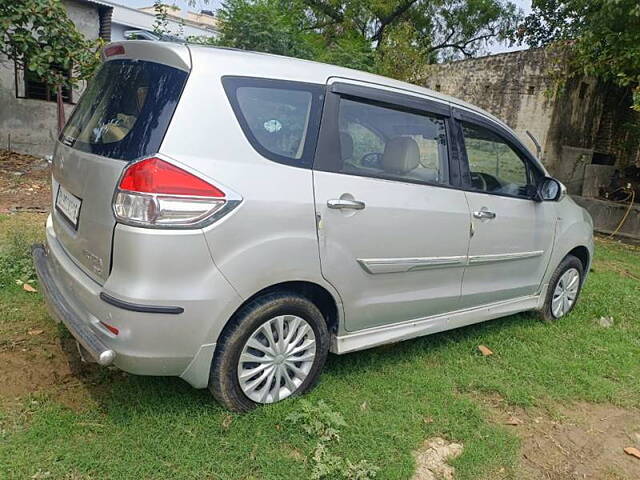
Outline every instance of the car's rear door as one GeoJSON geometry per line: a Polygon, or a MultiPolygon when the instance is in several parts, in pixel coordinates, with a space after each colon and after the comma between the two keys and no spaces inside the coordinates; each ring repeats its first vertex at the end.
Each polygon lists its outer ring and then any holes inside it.
{"type": "Polygon", "coordinates": [[[108,45],[105,49],[106,60],[90,83],[60,136],[53,158],[52,178],[53,224],[57,239],[77,265],[95,280],[102,284],[109,274],[115,219],[112,210],[113,195],[121,174],[127,163],[158,152],[172,115],[186,81],[190,67],[188,52],[185,46],[139,41],[108,45]]]}
{"type": "Polygon", "coordinates": [[[449,134],[449,104],[427,97],[408,95],[382,87],[367,86],[335,78],[328,86],[319,141],[313,172],[319,244],[322,274],[338,290],[344,304],[346,329],[351,331],[427,317],[458,308],[462,277],[469,242],[469,212],[463,191],[449,187],[456,158],[449,134]]]}
{"type": "Polygon", "coordinates": [[[456,126],[463,137],[464,153],[461,164],[463,181],[467,190],[466,195],[472,215],[472,236],[470,240],[468,266],[465,272],[462,288],[462,308],[472,307],[534,295],[538,292],[552,252],[557,217],[554,202],[538,202],[533,199],[537,183],[544,177],[544,173],[526,150],[510,132],[494,122],[473,112],[456,110],[455,115],[458,119],[456,126]]]}

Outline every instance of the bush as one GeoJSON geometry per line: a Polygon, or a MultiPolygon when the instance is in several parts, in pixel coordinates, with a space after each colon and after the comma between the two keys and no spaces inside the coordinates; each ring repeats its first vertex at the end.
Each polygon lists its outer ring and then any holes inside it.
{"type": "MultiPolygon", "coordinates": [[[[31,283],[35,283],[36,279],[36,275],[31,256],[31,245],[39,240],[41,233],[41,221],[31,223],[25,228],[25,222],[18,223],[11,217],[0,217],[0,223],[3,231],[2,236],[2,246],[0,250],[0,287],[5,287],[12,284],[31,283]]],[[[37,216],[37,220],[41,220],[42,216],[37,216]]]]}

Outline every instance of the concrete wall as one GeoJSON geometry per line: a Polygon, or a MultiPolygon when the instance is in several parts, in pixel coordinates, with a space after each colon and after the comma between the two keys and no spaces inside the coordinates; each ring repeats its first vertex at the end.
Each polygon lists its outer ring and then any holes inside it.
{"type": "MultiPolygon", "coordinates": [[[[57,112],[56,103],[40,100],[16,98],[16,91],[14,71],[14,62],[0,56],[0,148],[7,148],[10,142],[12,149],[19,152],[40,155],[51,154],[57,135],[57,112]]],[[[99,20],[97,6],[70,0],[62,0],[69,16],[81,33],[90,39],[98,39],[99,27],[99,20]]],[[[74,105],[65,105],[67,119],[73,109],[74,105]]],[[[74,91],[73,97],[76,102],[81,92],[74,91]]]]}
{"type": "Polygon", "coordinates": [[[614,159],[616,167],[623,167],[640,161],[640,135],[624,127],[634,120],[640,124],[640,117],[630,109],[631,99],[629,90],[601,83],[591,78],[582,77],[570,79],[562,91],[554,94],[554,82],[549,72],[562,67],[562,62],[551,49],[530,49],[427,67],[422,84],[426,86],[474,104],[497,116],[515,130],[525,145],[535,152],[534,144],[525,133],[528,129],[542,145],[542,160],[551,173],[567,184],[570,194],[581,194],[585,169],[598,156],[607,155],[614,159]]]}
{"type": "Polygon", "coordinates": [[[535,146],[526,133],[527,129],[537,138],[541,145],[545,145],[553,115],[553,103],[546,91],[552,86],[544,72],[551,59],[549,53],[543,49],[532,49],[431,66],[428,68],[424,79],[421,83],[427,87],[466,101],[486,110],[495,115],[514,129],[525,145],[535,153],[535,146]]]}
{"type": "Polygon", "coordinates": [[[612,166],[619,168],[634,164],[638,155],[640,143],[628,126],[633,120],[640,125],[640,119],[631,109],[631,95],[630,91],[589,78],[582,77],[569,79],[563,92],[555,96],[552,122],[546,139],[545,150],[546,158],[552,161],[551,169],[560,179],[566,183],[570,194],[581,194],[583,185],[588,184],[590,179],[585,178],[585,168],[594,162],[603,161],[597,157],[609,157],[612,166]]]}
{"type": "Polygon", "coordinates": [[[628,238],[634,240],[640,241],[640,207],[636,204],[629,209],[628,203],[626,204],[578,196],[571,197],[580,205],[589,211],[594,221],[594,230],[600,233],[611,234],[616,231],[624,218],[622,226],[616,233],[617,236],[628,238]]]}

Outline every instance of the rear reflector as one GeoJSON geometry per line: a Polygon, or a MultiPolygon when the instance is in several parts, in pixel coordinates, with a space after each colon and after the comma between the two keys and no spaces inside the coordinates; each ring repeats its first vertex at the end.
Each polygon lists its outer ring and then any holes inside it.
{"type": "Polygon", "coordinates": [[[104,327],[109,331],[115,335],[118,335],[119,333],[119,332],[118,328],[115,327],[104,322],[100,321],[100,324],[104,327]]]}
{"type": "Polygon", "coordinates": [[[125,54],[125,50],[123,45],[112,45],[105,47],[103,56],[108,57],[116,55],[123,55],[125,54]]]}

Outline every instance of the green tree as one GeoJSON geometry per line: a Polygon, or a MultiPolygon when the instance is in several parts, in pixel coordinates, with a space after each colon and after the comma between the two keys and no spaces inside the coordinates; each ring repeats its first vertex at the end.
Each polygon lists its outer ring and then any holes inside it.
{"type": "Polygon", "coordinates": [[[533,0],[532,13],[528,15],[518,33],[521,41],[531,46],[553,45],[565,53],[568,60],[568,69],[565,75],[586,74],[634,90],[634,108],[640,111],[640,3],[636,0],[533,0]]]}
{"type": "MultiPolygon", "coordinates": [[[[100,60],[99,49],[102,44],[101,40],[90,41],[83,36],[68,17],[64,8],[59,0],[0,0],[0,53],[12,60],[25,69],[37,75],[40,79],[57,92],[59,108],[61,110],[61,87],[66,86],[72,88],[77,86],[79,82],[91,77],[100,60]]],[[[59,113],[59,121],[63,118],[59,113]]]]}
{"type": "Polygon", "coordinates": [[[511,38],[520,18],[515,5],[506,0],[292,0],[226,0],[218,12],[221,34],[218,44],[234,47],[269,52],[333,63],[363,70],[372,71],[403,79],[411,79],[427,63],[477,55],[492,40],[511,38]]]}
{"type": "Polygon", "coordinates": [[[152,27],[154,33],[159,34],[169,34],[168,23],[168,9],[169,7],[160,0],[155,0],[153,4],[154,13],[155,19],[152,27]]]}
{"type": "Polygon", "coordinates": [[[226,0],[216,14],[221,25],[218,43],[225,46],[304,58],[310,58],[315,55],[316,47],[316,39],[311,27],[311,19],[306,16],[303,2],[296,0],[226,0]]]}

